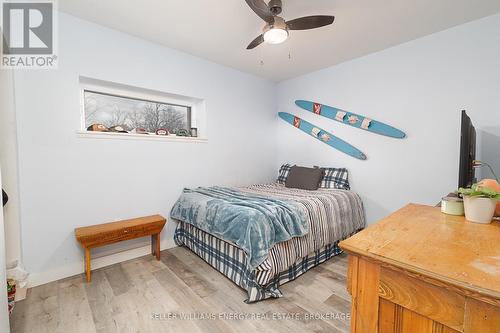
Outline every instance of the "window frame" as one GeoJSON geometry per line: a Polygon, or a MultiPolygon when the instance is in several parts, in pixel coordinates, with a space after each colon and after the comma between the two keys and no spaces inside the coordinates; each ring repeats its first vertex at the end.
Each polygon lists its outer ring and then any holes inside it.
{"type": "Polygon", "coordinates": [[[161,101],[141,98],[137,98],[128,96],[119,95],[92,90],[84,88],[81,93],[82,93],[83,103],[83,113],[82,126],[82,130],[86,130],[87,127],[85,123],[86,116],[85,113],[85,92],[96,94],[132,100],[136,101],[140,101],[150,103],[163,104],[163,105],[180,107],[187,108],[187,118],[186,122],[189,127],[187,130],[189,131],[192,127],[192,116],[191,118],[192,106],[190,105],[185,105],[169,103],[161,101]]]}
{"type": "Polygon", "coordinates": [[[200,119],[198,119],[199,114],[204,113],[205,104],[204,100],[198,98],[188,97],[180,95],[152,90],[143,88],[83,77],[80,77],[79,91],[80,99],[80,126],[77,132],[80,137],[84,137],[88,136],[93,137],[129,139],[137,138],[144,139],[162,139],[168,141],[183,141],[204,142],[208,140],[203,136],[204,130],[200,128],[200,119]],[[158,103],[189,108],[187,121],[189,128],[197,128],[198,137],[185,137],[149,135],[130,133],[98,132],[88,131],[86,126],[85,103],[85,92],[90,92],[109,96],[142,101],[147,102],[158,103]]]}

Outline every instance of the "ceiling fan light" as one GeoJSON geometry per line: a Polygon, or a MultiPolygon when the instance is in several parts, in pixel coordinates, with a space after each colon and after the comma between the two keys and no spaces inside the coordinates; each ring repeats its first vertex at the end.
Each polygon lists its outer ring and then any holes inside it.
{"type": "Polygon", "coordinates": [[[277,28],[273,28],[265,32],[263,38],[264,36],[264,41],[269,44],[279,44],[285,41],[288,37],[288,31],[284,29],[277,28]]]}

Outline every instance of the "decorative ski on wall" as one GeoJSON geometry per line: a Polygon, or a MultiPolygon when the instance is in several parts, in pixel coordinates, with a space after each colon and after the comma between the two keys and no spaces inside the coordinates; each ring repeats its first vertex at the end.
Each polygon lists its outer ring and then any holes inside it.
{"type": "Polygon", "coordinates": [[[386,124],[352,113],[336,108],[309,101],[301,100],[295,101],[296,105],[306,110],[333,120],[372,132],[383,135],[396,138],[405,138],[406,134],[400,130],[386,124]]]}
{"type": "Polygon", "coordinates": [[[310,135],[332,147],[338,150],[354,157],[362,160],[366,160],[366,155],[356,148],[348,143],[328,132],[300,118],[288,113],[284,112],[278,112],[279,117],[295,127],[310,135]]]}

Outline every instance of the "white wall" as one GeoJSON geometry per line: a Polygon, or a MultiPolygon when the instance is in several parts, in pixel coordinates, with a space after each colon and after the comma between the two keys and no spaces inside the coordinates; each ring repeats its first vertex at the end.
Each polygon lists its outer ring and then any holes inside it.
{"type": "MultiPolygon", "coordinates": [[[[270,181],[275,178],[277,168],[283,161],[305,165],[344,166],[350,169],[352,188],[363,196],[370,224],[410,201],[434,204],[445,194],[454,189],[457,184],[459,120],[460,109],[467,109],[479,132],[479,157],[500,167],[498,148],[500,123],[498,108],[500,104],[500,15],[489,17],[346,63],[275,85],[270,82],[68,16],[60,14],[59,69],[55,71],[17,71],[15,77],[15,95],[19,152],[19,172],[24,262],[32,278],[32,285],[83,272],[82,252],[73,236],[74,227],[136,216],[158,213],[168,216],[170,208],[184,187],[215,184],[238,185],[270,181]],[[144,88],[206,99],[209,143],[185,143],[86,139],[77,137],[76,131],[80,126],[78,79],[79,75],[144,88]],[[310,99],[369,116],[403,129],[409,136],[404,140],[387,138],[349,127],[299,110],[293,103],[295,99],[310,99]],[[358,161],[308,137],[277,118],[277,111],[292,112],[334,133],[363,150],[368,156],[368,161],[358,161]],[[278,108],[274,97],[278,93],[278,108]]],[[[142,239],[98,251],[93,268],[143,254],[149,250],[142,239]],[[125,248],[137,248],[131,251],[118,252],[125,248]]],[[[162,248],[172,247],[173,224],[169,223],[163,235],[162,248]]]]}
{"type": "MultiPolygon", "coordinates": [[[[9,318],[7,298],[7,291],[5,287],[6,275],[6,255],[4,223],[3,209],[0,209],[0,279],[2,287],[0,290],[0,332],[5,333],[10,332],[9,322],[9,318]]],[[[2,185],[1,174],[1,169],[0,172],[0,189],[2,185]]]]}
{"type": "Polygon", "coordinates": [[[278,119],[279,152],[277,165],[283,162],[291,162],[303,165],[342,166],[350,170],[352,188],[362,195],[367,212],[368,222],[372,223],[409,202],[436,204],[442,196],[457,188],[458,175],[460,110],[467,110],[478,132],[478,157],[495,165],[500,175],[500,116],[500,13],[486,18],[438,33],[352,61],[278,84],[278,98],[279,110],[295,114],[339,136],[362,150],[368,157],[368,161],[360,161],[336,151],[278,119]],[[394,125],[407,133],[408,138],[403,140],[392,139],[357,129],[302,111],[293,104],[295,99],[308,99],[337,107],[394,125]]]}
{"type": "Polygon", "coordinates": [[[9,203],[3,208],[5,222],[6,256],[7,264],[21,259],[21,241],[20,230],[19,207],[18,178],[18,164],[17,143],[16,122],[14,101],[13,80],[13,74],[11,70],[2,69],[0,72],[0,167],[2,170],[2,179],[3,187],[9,196],[9,203]]]}
{"type": "MultiPolygon", "coordinates": [[[[19,153],[20,191],[22,214],[23,255],[27,270],[31,273],[32,285],[83,272],[83,253],[75,240],[73,232],[75,227],[138,216],[160,213],[168,218],[170,209],[184,187],[218,184],[223,185],[239,185],[270,181],[275,175],[275,160],[274,83],[75,18],[61,13],[59,24],[59,70],[17,71],[15,77],[19,153]],[[78,138],[76,132],[80,128],[79,75],[149,89],[206,99],[208,143],[188,143],[78,138]]],[[[107,255],[125,247],[141,247],[136,250],[92,262],[95,267],[146,253],[150,248],[144,246],[150,240],[142,240],[97,251],[97,256],[107,255]]],[[[173,246],[174,223],[168,223],[162,237],[162,249],[173,246]]]]}

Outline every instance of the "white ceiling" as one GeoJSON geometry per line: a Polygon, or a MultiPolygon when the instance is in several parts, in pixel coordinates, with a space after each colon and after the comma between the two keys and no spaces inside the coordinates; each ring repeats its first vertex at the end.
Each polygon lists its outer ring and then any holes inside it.
{"type": "Polygon", "coordinates": [[[277,81],[286,79],[327,67],[457,25],[499,12],[500,0],[283,0],[283,17],[287,20],[313,14],[334,15],[336,19],[333,25],[309,31],[291,31],[291,39],[280,45],[262,45],[253,50],[246,50],[246,46],[260,33],[264,23],[246,4],[244,0],[63,0],[58,2],[61,10],[72,15],[225,65],[277,81]]]}

